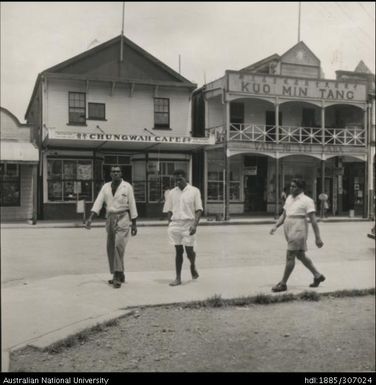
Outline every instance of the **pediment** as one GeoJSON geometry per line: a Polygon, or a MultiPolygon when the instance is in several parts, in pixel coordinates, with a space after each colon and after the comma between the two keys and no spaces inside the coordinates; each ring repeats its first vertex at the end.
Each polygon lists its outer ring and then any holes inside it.
{"type": "Polygon", "coordinates": [[[178,73],[154,57],[125,37],[119,36],[111,40],[46,70],[44,73],[54,73],[76,75],[82,75],[86,77],[105,78],[117,78],[120,80],[140,80],[162,82],[174,82],[178,84],[190,84],[196,86],[183,77],[178,73]],[[121,54],[121,41],[123,45],[123,61],[120,60],[121,54]]]}
{"type": "Polygon", "coordinates": [[[307,46],[302,40],[294,46],[281,56],[281,62],[284,63],[299,65],[320,66],[320,60],[316,56],[307,46]]]}

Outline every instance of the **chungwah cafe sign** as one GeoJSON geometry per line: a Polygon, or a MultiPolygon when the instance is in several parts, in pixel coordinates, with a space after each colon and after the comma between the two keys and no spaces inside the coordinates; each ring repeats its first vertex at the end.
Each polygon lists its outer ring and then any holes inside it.
{"type": "Polygon", "coordinates": [[[96,142],[117,143],[125,143],[154,144],[182,146],[182,147],[191,146],[214,144],[214,137],[201,137],[179,136],[152,135],[132,134],[103,133],[93,132],[70,132],[53,128],[49,128],[47,132],[47,136],[45,139],[45,144],[57,144],[57,142],[63,142],[67,144],[75,142],[77,144],[82,143],[83,145],[96,142]]]}
{"type": "Polygon", "coordinates": [[[228,92],[264,96],[277,96],[289,98],[301,98],[327,100],[334,101],[365,102],[367,97],[367,87],[365,83],[357,82],[350,82],[330,80],[306,79],[290,77],[253,74],[246,74],[235,72],[227,71],[228,92]]]}

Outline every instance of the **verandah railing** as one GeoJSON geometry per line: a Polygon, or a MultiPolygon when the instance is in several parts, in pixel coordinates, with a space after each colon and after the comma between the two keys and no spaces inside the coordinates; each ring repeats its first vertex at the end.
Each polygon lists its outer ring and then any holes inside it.
{"type": "MultiPolygon", "coordinates": [[[[284,143],[307,144],[341,145],[366,146],[366,134],[365,129],[360,127],[332,128],[325,128],[294,126],[279,126],[278,133],[275,125],[264,125],[245,123],[241,124],[233,123],[230,126],[230,132],[229,137],[231,141],[284,143]]],[[[225,132],[223,126],[217,126],[209,129],[209,132],[214,133],[216,138],[217,143],[223,142],[225,132]]]]}

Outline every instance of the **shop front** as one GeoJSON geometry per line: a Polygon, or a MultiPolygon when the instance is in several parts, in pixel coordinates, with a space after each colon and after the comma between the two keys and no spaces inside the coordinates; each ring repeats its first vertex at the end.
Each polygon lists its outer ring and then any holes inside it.
{"type": "Polygon", "coordinates": [[[322,191],[328,194],[331,204],[329,212],[333,215],[367,215],[367,144],[369,131],[367,93],[367,82],[361,79],[342,79],[330,80],[321,78],[320,62],[302,41],[281,56],[275,55],[239,71],[227,70],[224,76],[206,85],[194,95],[196,103],[202,99],[202,109],[205,113],[205,130],[216,137],[215,151],[211,149],[207,151],[206,176],[209,187],[215,181],[216,194],[207,191],[207,212],[220,211],[226,219],[233,214],[259,215],[263,213],[277,216],[281,208],[281,194],[289,185],[292,178],[303,178],[306,183],[306,193],[318,203],[318,197],[322,191]],[[307,73],[308,66],[312,69],[312,73],[307,73]],[[294,68],[293,73],[285,68],[294,68]]]}
{"type": "Polygon", "coordinates": [[[38,148],[30,141],[30,127],[20,123],[14,115],[4,108],[1,108],[1,141],[0,164],[0,175],[1,221],[7,221],[32,220],[35,224],[37,207],[36,203],[37,177],[39,158],[38,148]]]}
{"type": "MultiPolygon", "coordinates": [[[[50,129],[44,142],[43,159],[43,190],[42,213],[44,219],[78,219],[89,212],[96,197],[103,183],[110,181],[110,172],[111,166],[116,165],[120,166],[124,179],[133,185],[139,217],[161,218],[165,191],[174,187],[173,172],[177,169],[184,169],[191,181],[194,170],[193,162],[203,147],[211,143],[211,138],[199,138],[175,136],[149,135],[118,135],[106,134],[106,141],[99,135],[86,136],[78,133],[60,133],[56,130],[50,129]]],[[[106,214],[104,209],[100,215],[106,214]]]]}

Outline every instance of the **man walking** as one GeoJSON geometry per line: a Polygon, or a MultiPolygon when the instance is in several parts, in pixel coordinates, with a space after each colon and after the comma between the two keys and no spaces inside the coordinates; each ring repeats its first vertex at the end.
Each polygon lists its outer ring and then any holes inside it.
{"type": "Polygon", "coordinates": [[[203,210],[200,190],[186,182],[186,174],[184,170],[176,170],[173,174],[175,178],[176,187],[171,190],[167,196],[165,207],[169,224],[168,229],[168,235],[170,243],[174,245],[176,254],[175,257],[176,279],[170,283],[170,286],[176,286],[181,284],[181,275],[183,260],[184,246],[190,263],[190,267],[192,278],[196,280],[199,276],[195,265],[196,255],[194,248],[196,236],[195,236],[198,224],[203,210]]]}
{"type": "Polygon", "coordinates": [[[91,210],[91,213],[86,223],[86,228],[90,229],[93,218],[98,215],[104,203],[106,207],[107,254],[109,263],[109,268],[113,278],[108,281],[115,288],[121,288],[121,283],[125,283],[124,266],[124,256],[125,250],[129,237],[129,231],[131,226],[131,235],[135,236],[137,233],[136,219],[138,215],[132,186],[127,182],[123,180],[121,170],[119,166],[111,166],[111,173],[112,182],[105,183],[101,189],[97,197],[91,210]]]}
{"type": "Polygon", "coordinates": [[[308,226],[307,217],[308,216],[315,234],[315,239],[317,247],[321,248],[323,246],[315,214],[315,208],[313,200],[304,194],[305,182],[300,179],[293,179],[290,185],[290,194],[286,199],[283,212],[277,222],[271,230],[269,234],[273,235],[279,226],[284,224],[284,230],[286,239],[288,244],[287,249],[286,262],[285,269],[282,280],[272,288],[273,292],[287,291],[287,281],[295,266],[295,257],[299,259],[312,273],[314,277],[313,283],[309,287],[318,287],[320,283],[324,281],[325,277],[317,271],[311,260],[305,254],[307,247],[308,226]]]}

